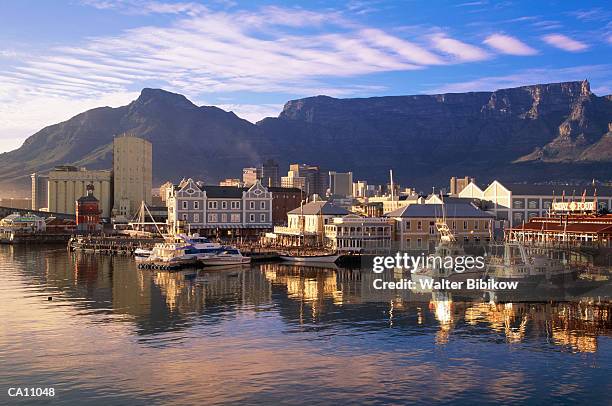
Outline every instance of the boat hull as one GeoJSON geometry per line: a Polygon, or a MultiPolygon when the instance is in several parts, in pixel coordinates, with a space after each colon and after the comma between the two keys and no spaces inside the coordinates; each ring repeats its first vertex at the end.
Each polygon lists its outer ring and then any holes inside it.
{"type": "Polygon", "coordinates": [[[309,256],[295,256],[281,255],[279,258],[285,261],[297,263],[335,263],[339,259],[340,255],[331,255],[309,256]]]}

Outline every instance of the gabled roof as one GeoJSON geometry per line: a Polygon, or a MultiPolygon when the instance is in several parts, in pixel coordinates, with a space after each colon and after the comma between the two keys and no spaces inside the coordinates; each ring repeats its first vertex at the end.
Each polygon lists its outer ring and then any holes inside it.
{"type": "Polygon", "coordinates": [[[346,215],[351,214],[351,212],[341,207],[334,205],[330,202],[326,201],[313,201],[315,202],[310,202],[302,206],[288,212],[288,214],[292,214],[317,215],[335,215],[342,216],[346,215]]]}
{"type": "Polygon", "coordinates": [[[443,209],[443,205],[437,204],[415,204],[399,208],[384,215],[387,217],[417,218],[442,218],[444,215],[448,218],[493,218],[494,216],[488,212],[482,211],[470,204],[463,203],[453,204],[445,204],[443,209]]]}

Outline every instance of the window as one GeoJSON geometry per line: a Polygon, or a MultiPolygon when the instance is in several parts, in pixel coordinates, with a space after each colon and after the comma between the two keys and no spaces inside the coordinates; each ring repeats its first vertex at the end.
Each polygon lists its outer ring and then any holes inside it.
{"type": "MultiPolygon", "coordinates": [[[[254,214],[250,214],[249,216],[249,220],[250,222],[254,222],[255,220],[255,216],[254,214]]],[[[253,203],[252,201],[251,203],[253,203]]]]}
{"type": "Polygon", "coordinates": [[[227,201],[222,201],[221,204],[222,209],[227,209],[227,201]]]}
{"type": "Polygon", "coordinates": [[[208,222],[212,223],[216,223],[218,220],[218,215],[216,214],[208,214],[208,222]]]}
{"type": "Polygon", "coordinates": [[[185,213],[183,213],[182,216],[182,220],[187,221],[188,219],[188,215],[185,213]]]}
{"type": "Polygon", "coordinates": [[[255,208],[255,203],[254,201],[250,201],[249,204],[249,208],[252,210],[256,209],[255,208]]]}
{"type": "Polygon", "coordinates": [[[452,223],[452,227],[455,231],[456,229],[456,221],[453,221],[452,223]]]}
{"type": "Polygon", "coordinates": [[[423,239],[419,238],[417,240],[417,248],[420,248],[422,245],[422,240],[423,239]]]}
{"type": "Polygon", "coordinates": [[[464,221],[463,224],[463,229],[466,230],[468,229],[468,221],[464,221]]]}
{"type": "Polygon", "coordinates": [[[411,221],[409,220],[408,219],[405,223],[405,230],[410,230],[411,228],[411,221]]]}
{"type": "Polygon", "coordinates": [[[182,201],[182,208],[185,210],[189,209],[188,208],[188,201],[182,201]]]}
{"type": "Polygon", "coordinates": [[[232,223],[236,223],[240,222],[240,214],[231,214],[230,219],[232,223]]]}
{"type": "Polygon", "coordinates": [[[260,222],[264,222],[266,221],[266,217],[265,214],[260,214],[260,222]]]}
{"type": "Polygon", "coordinates": [[[260,209],[263,210],[265,209],[265,201],[261,201],[260,204],[260,209]]]}
{"type": "Polygon", "coordinates": [[[238,201],[232,201],[231,204],[231,209],[240,209],[240,202],[238,201]]]}
{"type": "Polygon", "coordinates": [[[417,223],[417,230],[422,230],[422,223],[423,222],[419,221],[417,223]]]}
{"type": "Polygon", "coordinates": [[[217,201],[209,201],[208,204],[208,208],[211,209],[217,209],[217,201]]]}
{"type": "Polygon", "coordinates": [[[194,209],[197,209],[195,210],[199,209],[199,201],[194,201],[193,204],[194,209]]]}
{"type": "Polygon", "coordinates": [[[476,220],[474,222],[474,230],[478,230],[479,228],[479,222],[480,221],[476,220]]]}
{"type": "Polygon", "coordinates": [[[222,223],[226,223],[227,221],[227,214],[225,213],[224,212],[221,216],[221,221],[222,223]]]}
{"type": "Polygon", "coordinates": [[[193,217],[193,221],[196,223],[198,223],[200,220],[199,213],[194,213],[193,217]]]}

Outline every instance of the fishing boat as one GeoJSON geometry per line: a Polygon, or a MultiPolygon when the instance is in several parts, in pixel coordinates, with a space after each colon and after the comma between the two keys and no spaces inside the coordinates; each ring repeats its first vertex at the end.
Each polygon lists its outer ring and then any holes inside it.
{"type": "Polygon", "coordinates": [[[492,255],[488,255],[487,266],[487,272],[488,276],[500,281],[508,281],[517,280],[539,282],[544,280],[553,281],[563,280],[567,278],[574,278],[578,270],[564,264],[562,260],[545,255],[541,253],[533,252],[526,246],[518,243],[511,242],[499,247],[492,247],[492,255]],[[503,249],[502,253],[496,252],[495,248],[503,249]]]}
{"type": "Polygon", "coordinates": [[[218,253],[204,257],[199,258],[200,263],[204,266],[213,266],[236,265],[243,265],[251,263],[251,258],[243,255],[237,248],[231,247],[222,247],[218,253]]]}

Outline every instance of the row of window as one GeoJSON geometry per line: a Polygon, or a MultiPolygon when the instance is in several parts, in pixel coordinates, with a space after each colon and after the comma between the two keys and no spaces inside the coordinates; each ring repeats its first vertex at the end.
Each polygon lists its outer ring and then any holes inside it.
{"type": "MultiPolygon", "coordinates": [[[[431,221],[429,223],[429,230],[430,234],[434,234],[435,230],[435,222],[431,221]]],[[[423,221],[417,221],[416,227],[418,231],[423,230],[423,221]]],[[[457,222],[452,220],[450,226],[453,230],[457,230],[457,222]]],[[[480,222],[477,220],[473,222],[474,226],[473,229],[478,230],[480,226],[479,225],[480,222]]],[[[411,221],[407,221],[405,224],[405,230],[411,230],[411,221]]],[[[463,223],[463,230],[468,230],[469,223],[466,219],[463,223]]],[[[488,229],[488,222],[484,222],[484,229],[488,229]]]]}
{"type": "MultiPolygon", "coordinates": [[[[423,241],[421,238],[417,238],[419,239],[416,239],[416,247],[419,248],[423,247],[423,241]]],[[[476,244],[480,244],[481,240],[482,239],[478,236],[474,236],[473,239],[473,243],[476,244]]],[[[465,243],[469,243],[470,241],[470,237],[468,236],[464,236],[463,238],[463,242],[465,243]]],[[[407,247],[411,247],[411,239],[407,237],[406,241],[406,245],[407,247]]],[[[485,240],[488,244],[490,242],[490,238],[486,236],[485,240]]]]}
{"type": "MultiPolygon", "coordinates": [[[[229,222],[234,223],[240,223],[241,219],[240,214],[230,214],[229,216],[225,213],[220,214],[214,213],[209,213],[206,220],[210,223],[227,223],[229,217],[229,222]]],[[[193,213],[193,223],[200,223],[200,217],[199,213],[193,213]]],[[[266,215],[262,213],[259,217],[259,222],[266,222],[266,215]]],[[[255,214],[249,214],[249,222],[255,222],[256,216],[255,214]]],[[[182,220],[189,221],[188,213],[182,213],[182,220]]]]}
{"type": "MultiPolygon", "coordinates": [[[[208,209],[219,209],[219,201],[208,201],[208,209]]],[[[241,207],[240,201],[230,201],[230,209],[240,209],[241,207]]],[[[183,210],[189,210],[189,201],[183,200],[181,206],[183,210]]],[[[196,210],[200,209],[200,201],[193,201],[192,208],[196,210]]],[[[221,209],[228,209],[228,201],[221,201],[220,204],[221,209]]],[[[254,210],[256,206],[255,201],[249,201],[249,209],[254,210]]],[[[265,211],[266,207],[265,201],[260,201],[260,209],[265,211]]]]}

